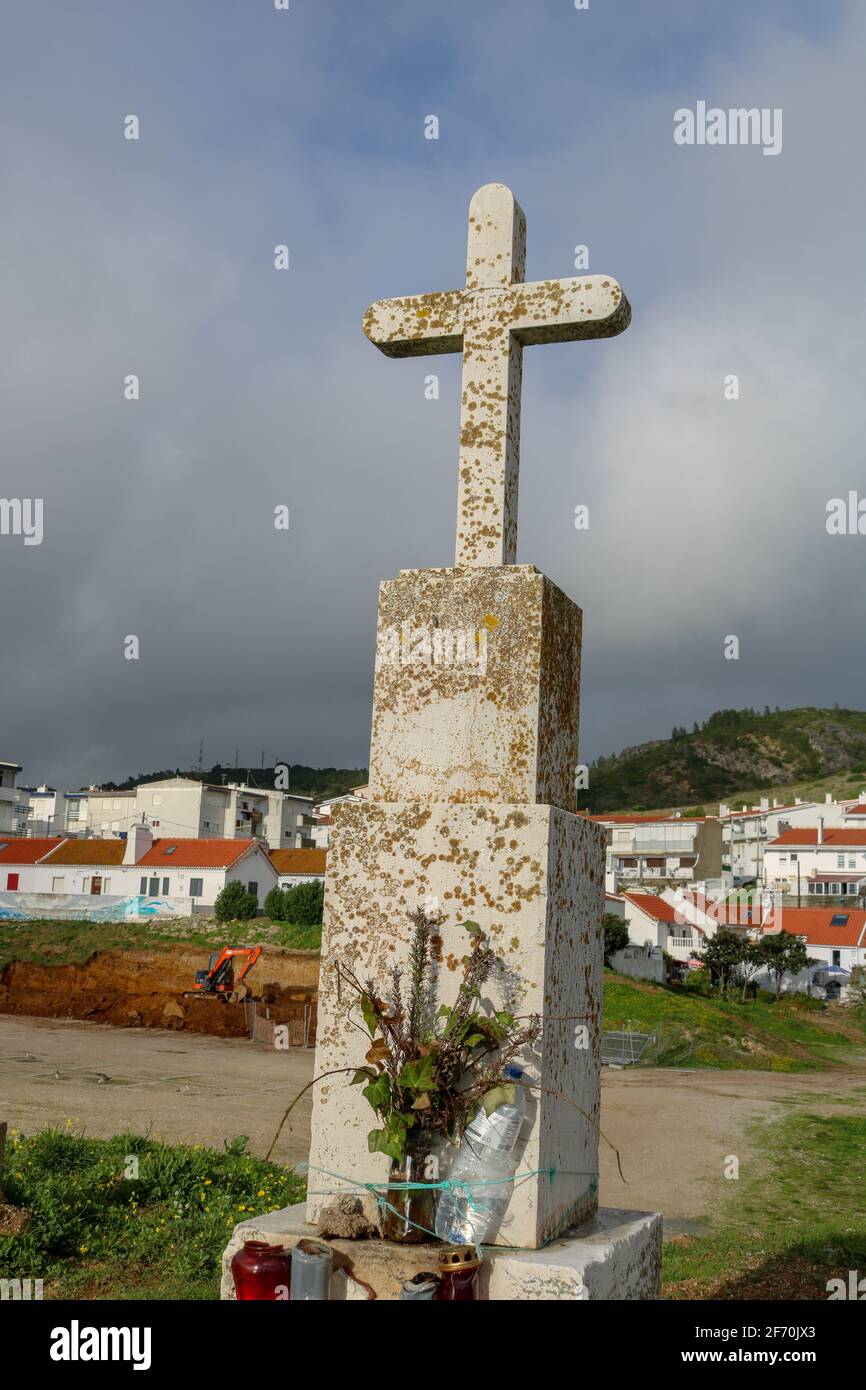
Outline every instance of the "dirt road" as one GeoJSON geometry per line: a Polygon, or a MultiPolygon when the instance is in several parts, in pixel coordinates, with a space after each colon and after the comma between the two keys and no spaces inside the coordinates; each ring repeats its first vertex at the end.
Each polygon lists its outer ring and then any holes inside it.
{"type": "MultiPolygon", "coordinates": [[[[279,1051],[262,1043],[154,1029],[120,1029],[94,1024],[38,1018],[0,1017],[0,1119],[8,1120],[10,1128],[29,1133],[48,1126],[63,1128],[70,1120],[73,1128],[101,1138],[128,1131],[171,1142],[202,1143],[221,1150],[224,1140],[243,1134],[249,1136],[251,1151],[265,1154],[287,1103],[313,1075],[313,1052],[299,1049],[279,1051]]],[[[306,1096],[293,1111],[291,1132],[286,1128],[274,1156],[280,1162],[296,1162],[309,1156],[310,1099],[306,1096]]]]}
{"type": "MultiPolygon", "coordinates": [[[[265,1153],[287,1103],[313,1075],[313,1053],[301,1050],[277,1051],[263,1044],[152,1029],[115,1029],[94,1024],[38,1018],[0,1017],[0,1116],[14,1129],[31,1132],[49,1125],[74,1127],[104,1138],[128,1130],[175,1142],[202,1143],[220,1149],[225,1139],[248,1134],[253,1152],[265,1153]],[[99,1072],[110,1078],[100,1085],[99,1072]]],[[[728,1184],[723,1174],[727,1157],[737,1155],[742,1175],[751,1155],[744,1131],[753,1118],[778,1115],[794,1104],[822,1110],[834,1097],[854,1111],[866,1112],[866,1070],[784,1074],[749,1071],[678,1071],[662,1070],[603,1072],[602,1127],[621,1153],[627,1186],[620,1181],[611,1149],[601,1144],[601,1201],[606,1205],[664,1212],[669,1236],[714,1209],[728,1184]]],[[[310,1095],[297,1107],[275,1153],[277,1160],[293,1163],[308,1157],[310,1095]]]]}

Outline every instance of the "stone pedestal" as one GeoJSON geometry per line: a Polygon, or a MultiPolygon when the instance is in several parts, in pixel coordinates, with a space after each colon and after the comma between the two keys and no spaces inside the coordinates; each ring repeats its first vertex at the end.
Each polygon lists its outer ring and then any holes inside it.
{"type": "Polygon", "coordinates": [[[577,764],[582,614],[563,592],[530,564],[522,566],[405,571],[380,587],[370,766],[370,798],[375,801],[460,801],[474,806],[485,802],[545,803],[576,811],[575,770],[577,764]]]}
{"type": "MultiPolygon", "coordinates": [[[[385,989],[394,965],[406,961],[411,933],[410,913],[430,898],[440,903],[441,917],[437,923],[438,1003],[453,1003],[468,942],[462,923],[471,919],[481,924],[502,964],[490,984],[490,1003],[519,1015],[545,1016],[539,1056],[525,1058],[528,1082],[543,1085],[527,1095],[529,1115],[517,1151],[518,1173],[544,1173],[516,1182],[499,1239],[501,1243],[534,1247],[591,1216],[596,1208],[604,835],[594,823],[550,805],[411,803],[341,804],[332,833],[326,884],[315,1074],[362,1065],[369,1042],[358,1026],[357,995],[339,978],[335,963],[342,962],[361,980],[374,979],[385,989]]],[[[360,1091],[339,1074],[317,1084],[313,1106],[310,1189],[358,1191],[357,1183],[386,1181],[388,1158],[367,1152],[367,1133],[379,1123],[360,1091]],[[347,1183],[324,1175],[346,1175],[347,1183]]],[[[332,1197],[310,1195],[307,1214],[312,1222],[332,1197]]]]}
{"type": "MultiPolygon", "coordinates": [[[[580,1229],[538,1251],[493,1253],[484,1263],[479,1278],[480,1297],[485,1301],[648,1300],[660,1298],[661,1215],[603,1208],[580,1229]]],[[[327,1240],[334,1252],[335,1269],[350,1272],[350,1280],[338,1273],[332,1283],[332,1298],[361,1297],[397,1301],[401,1283],[421,1271],[437,1269],[439,1246],[429,1245],[403,1247],[382,1240],[327,1240]]],[[[232,1256],[245,1240],[258,1239],[290,1248],[304,1236],[318,1239],[314,1228],[305,1223],[303,1203],[237,1225],[224,1255],[221,1294],[224,1301],[236,1298],[230,1267],[232,1256]]]]}
{"type": "MultiPolygon", "coordinates": [[[[390,1160],[368,1150],[367,1136],[380,1122],[350,1077],[370,1045],[359,1019],[358,996],[340,966],[387,998],[393,967],[407,963],[415,912],[422,907],[435,925],[436,1003],[454,1003],[469,942],[463,923],[477,922],[499,959],[484,1004],[544,1021],[537,1053],[517,1058],[525,1067],[529,1111],[516,1149],[517,1175],[502,1226],[486,1243],[497,1246],[485,1277],[485,1298],[656,1297],[660,1217],[597,1211],[605,839],[601,828],[576,812],[581,611],[531,565],[402,572],[381,587],[370,768],[370,800],[335,807],[326,878],[316,1056],[310,1167],[306,1213],[278,1213],[254,1224],[269,1239],[315,1234],[319,1215],[341,1192],[362,1196],[369,1217],[377,1215],[376,1198],[363,1184],[386,1184],[390,1160]]],[[[436,1263],[436,1247],[397,1247],[375,1240],[337,1243],[380,1297],[396,1298],[400,1280],[436,1263]]]]}

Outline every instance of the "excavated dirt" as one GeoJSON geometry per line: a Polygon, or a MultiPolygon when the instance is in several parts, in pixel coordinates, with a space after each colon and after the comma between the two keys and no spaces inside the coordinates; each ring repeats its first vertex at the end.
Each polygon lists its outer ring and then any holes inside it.
{"type": "MultiPolygon", "coordinates": [[[[197,948],[176,945],[148,950],[116,950],[96,952],[81,964],[52,966],[13,960],[0,971],[0,1013],[84,1020],[122,1027],[156,1027],[205,1033],[220,1037],[248,1037],[248,1024],[244,1003],[230,1004],[216,998],[184,997],[184,991],[192,989],[195,971],[207,965],[207,951],[197,948]]],[[[318,952],[269,949],[246,978],[252,994],[268,1002],[269,1016],[276,1023],[287,1023],[303,1014],[304,1005],[315,1003],[318,980],[318,952]]]]}

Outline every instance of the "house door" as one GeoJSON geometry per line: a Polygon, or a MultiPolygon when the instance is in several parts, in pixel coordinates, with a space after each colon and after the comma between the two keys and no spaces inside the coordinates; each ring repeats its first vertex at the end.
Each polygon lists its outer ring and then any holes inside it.
{"type": "Polygon", "coordinates": [[[101,895],[102,889],[102,880],[100,876],[93,876],[91,883],[90,891],[91,895],[101,895]]]}
{"type": "Polygon", "coordinates": [[[7,890],[17,890],[19,886],[19,873],[8,873],[7,876],[7,885],[6,883],[7,890]]]}

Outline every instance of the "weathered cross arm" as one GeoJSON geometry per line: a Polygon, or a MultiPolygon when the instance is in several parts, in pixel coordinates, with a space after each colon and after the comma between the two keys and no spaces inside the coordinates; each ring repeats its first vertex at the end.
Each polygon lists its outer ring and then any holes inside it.
{"type": "Polygon", "coordinates": [[[497,306],[502,299],[501,320],[524,346],[618,335],[628,327],[631,317],[631,308],[619,284],[608,276],[596,275],[567,279],[521,284],[488,294],[487,311],[497,315],[497,306]]]}
{"type": "Polygon", "coordinates": [[[467,291],[455,290],[418,296],[379,300],[367,309],[363,322],[363,329],[368,339],[386,355],[393,357],[453,353],[461,352],[463,338],[461,306],[467,291]]]}

